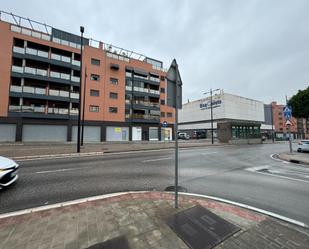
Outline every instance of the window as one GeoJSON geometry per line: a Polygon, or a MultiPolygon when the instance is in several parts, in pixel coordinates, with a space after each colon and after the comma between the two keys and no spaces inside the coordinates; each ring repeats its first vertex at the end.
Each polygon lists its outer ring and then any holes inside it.
{"type": "Polygon", "coordinates": [[[99,90],[97,90],[91,89],[90,92],[90,96],[99,96],[99,90]]]}
{"type": "Polygon", "coordinates": [[[163,93],[165,93],[165,88],[160,88],[160,92],[163,93]]]}
{"type": "Polygon", "coordinates": [[[99,106],[90,105],[89,110],[91,112],[99,112],[99,106]]]}
{"type": "Polygon", "coordinates": [[[113,99],[118,99],[118,93],[110,92],[110,98],[113,99]]]}
{"type": "Polygon", "coordinates": [[[161,112],[161,117],[165,117],[165,112],[161,112]]]}
{"type": "Polygon", "coordinates": [[[91,75],[90,79],[94,81],[100,81],[100,76],[95,74],[91,74],[91,75]]]}
{"type": "Polygon", "coordinates": [[[93,58],[91,58],[91,64],[93,65],[100,66],[100,60],[93,58]]]}
{"type": "Polygon", "coordinates": [[[161,105],[165,105],[165,100],[160,99],[162,100],[160,100],[161,105]]]}
{"type": "Polygon", "coordinates": [[[118,83],[118,79],[116,78],[110,78],[110,83],[114,85],[117,85],[118,83]]]}
{"type": "Polygon", "coordinates": [[[167,117],[172,117],[173,116],[172,113],[168,112],[167,113],[167,117]]]}
{"type": "Polygon", "coordinates": [[[117,113],[118,112],[118,108],[116,107],[109,107],[109,112],[112,113],[117,113]]]}

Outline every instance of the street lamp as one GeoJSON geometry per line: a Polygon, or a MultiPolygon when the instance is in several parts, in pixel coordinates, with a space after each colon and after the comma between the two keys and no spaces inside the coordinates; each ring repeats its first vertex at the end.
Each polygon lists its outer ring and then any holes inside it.
{"type": "Polygon", "coordinates": [[[86,87],[87,71],[87,67],[85,67],[84,79],[84,83],[83,98],[83,110],[82,115],[81,136],[81,146],[85,145],[84,144],[84,130],[85,114],[85,101],[86,91],[86,87]]]}
{"type": "Polygon", "coordinates": [[[210,93],[210,97],[211,113],[211,132],[212,140],[212,144],[214,144],[214,140],[213,129],[213,102],[212,100],[213,92],[220,91],[220,89],[216,89],[214,90],[211,88],[209,92],[206,92],[204,93],[205,95],[210,93]]]}
{"type": "Polygon", "coordinates": [[[77,153],[80,153],[80,143],[81,133],[80,135],[81,127],[81,95],[82,77],[82,63],[83,59],[82,58],[83,40],[84,27],[82,26],[80,26],[81,37],[80,38],[80,84],[79,97],[78,114],[78,123],[77,140],[77,153]]]}

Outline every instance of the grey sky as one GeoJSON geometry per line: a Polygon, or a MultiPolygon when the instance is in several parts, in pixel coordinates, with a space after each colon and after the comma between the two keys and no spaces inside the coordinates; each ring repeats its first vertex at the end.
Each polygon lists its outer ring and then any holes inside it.
{"type": "Polygon", "coordinates": [[[60,1],[24,0],[2,0],[0,9],[47,23],[54,27],[78,34],[80,25],[85,26],[87,36],[129,49],[163,61],[167,68],[173,58],[177,59],[181,72],[184,85],[183,98],[192,100],[202,97],[202,93],[210,88],[221,88],[228,92],[263,101],[267,103],[273,100],[283,103],[286,94],[290,96],[309,85],[309,17],[308,13],[309,1],[305,0],[241,0],[186,1],[176,0],[130,0],[90,1],[64,0],[60,1]]]}

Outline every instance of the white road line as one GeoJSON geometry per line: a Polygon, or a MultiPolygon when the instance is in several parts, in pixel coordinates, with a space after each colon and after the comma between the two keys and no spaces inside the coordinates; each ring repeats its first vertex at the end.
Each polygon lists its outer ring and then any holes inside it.
{"type": "Polygon", "coordinates": [[[51,170],[45,171],[39,171],[34,173],[39,174],[54,173],[61,172],[70,171],[82,169],[84,168],[66,168],[64,169],[51,170]]]}
{"type": "Polygon", "coordinates": [[[283,216],[269,211],[258,208],[241,203],[236,202],[221,198],[212,196],[198,194],[188,193],[180,193],[178,194],[184,195],[200,197],[211,199],[213,200],[222,202],[237,206],[261,213],[278,219],[297,225],[302,227],[307,228],[309,227],[308,225],[302,222],[283,216]]]}
{"type": "Polygon", "coordinates": [[[214,152],[210,152],[200,153],[203,155],[207,155],[219,153],[220,152],[216,151],[214,152]]]}
{"type": "Polygon", "coordinates": [[[293,178],[285,176],[275,174],[267,173],[256,171],[255,172],[257,173],[269,176],[272,176],[280,178],[287,179],[291,180],[305,183],[309,184],[309,181],[300,179],[293,178]]]}
{"type": "Polygon", "coordinates": [[[166,157],[164,158],[151,159],[141,161],[144,163],[147,162],[152,162],[156,161],[167,160],[171,159],[171,157],[166,157]]]}

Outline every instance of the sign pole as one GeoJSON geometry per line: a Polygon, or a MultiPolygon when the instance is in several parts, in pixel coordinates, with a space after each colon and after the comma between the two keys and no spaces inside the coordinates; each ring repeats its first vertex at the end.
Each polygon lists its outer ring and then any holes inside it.
{"type": "Polygon", "coordinates": [[[290,153],[294,152],[293,151],[292,149],[291,134],[291,127],[292,126],[288,125],[289,140],[289,145],[290,153]]]}
{"type": "Polygon", "coordinates": [[[178,206],[178,76],[177,78],[178,70],[178,66],[176,62],[176,79],[175,96],[176,100],[175,101],[175,107],[176,105],[175,112],[175,132],[174,130],[175,138],[175,207],[177,210],[178,206]]]}

